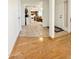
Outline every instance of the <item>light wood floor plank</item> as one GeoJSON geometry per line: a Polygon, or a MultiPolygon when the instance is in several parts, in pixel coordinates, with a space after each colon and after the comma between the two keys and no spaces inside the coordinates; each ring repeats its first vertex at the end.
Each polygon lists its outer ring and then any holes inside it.
{"type": "Polygon", "coordinates": [[[19,37],[16,42],[15,46],[11,54],[9,59],[72,59],[70,58],[71,54],[70,55],[71,51],[71,42],[70,38],[71,40],[70,36],[71,36],[69,33],[68,35],[64,35],[64,36],[58,38],[52,39],[49,37],[42,37],[44,38],[40,37],[19,37]]]}

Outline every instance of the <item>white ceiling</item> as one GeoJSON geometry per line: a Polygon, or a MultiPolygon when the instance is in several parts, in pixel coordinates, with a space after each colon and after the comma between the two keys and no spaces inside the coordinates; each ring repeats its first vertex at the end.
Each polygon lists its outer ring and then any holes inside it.
{"type": "Polygon", "coordinates": [[[22,0],[23,5],[24,4],[28,3],[32,4],[36,3],[34,4],[38,3],[37,4],[42,1],[44,0],[22,0]]]}

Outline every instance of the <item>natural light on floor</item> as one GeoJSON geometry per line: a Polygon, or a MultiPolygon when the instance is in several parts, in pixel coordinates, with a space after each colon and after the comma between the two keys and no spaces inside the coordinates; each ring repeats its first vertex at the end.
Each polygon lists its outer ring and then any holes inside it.
{"type": "Polygon", "coordinates": [[[44,40],[42,36],[41,38],[40,36],[39,41],[43,42],[44,40]]]}

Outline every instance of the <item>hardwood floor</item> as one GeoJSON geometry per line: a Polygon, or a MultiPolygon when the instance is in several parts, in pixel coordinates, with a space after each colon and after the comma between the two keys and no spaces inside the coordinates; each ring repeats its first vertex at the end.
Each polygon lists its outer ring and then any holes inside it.
{"type": "Polygon", "coordinates": [[[53,39],[49,37],[19,37],[17,40],[13,50],[9,58],[10,59],[71,59],[71,42],[70,38],[71,40],[70,36],[71,36],[69,33],[68,35],[64,35],[64,36],[53,39]]]}
{"type": "Polygon", "coordinates": [[[47,27],[43,27],[42,22],[32,21],[31,23],[25,26],[23,26],[19,36],[26,37],[48,37],[49,36],[48,31],[49,33],[49,29],[47,27]]]}
{"type": "Polygon", "coordinates": [[[55,38],[60,37],[66,35],[70,34],[69,33],[65,31],[60,31],[62,32],[55,33],[55,38]]]}

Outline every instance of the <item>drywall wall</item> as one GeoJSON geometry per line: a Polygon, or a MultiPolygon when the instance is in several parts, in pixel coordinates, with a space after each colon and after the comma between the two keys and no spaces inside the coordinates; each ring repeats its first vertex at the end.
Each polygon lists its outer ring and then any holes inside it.
{"type": "Polygon", "coordinates": [[[68,32],[71,32],[71,19],[70,21],[71,15],[71,0],[55,0],[55,11],[56,9],[55,14],[55,26],[57,26],[63,29],[68,32]]]}
{"type": "Polygon", "coordinates": [[[55,14],[55,0],[49,0],[49,36],[53,38],[54,38],[54,26],[55,14]]]}
{"type": "Polygon", "coordinates": [[[48,27],[49,25],[49,0],[43,0],[43,27],[48,27]]]}
{"type": "Polygon", "coordinates": [[[21,27],[20,26],[20,22],[19,21],[21,20],[17,18],[19,17],[18,13],[19,15],[18,10],[18,1],[21,1],[19,0],[9,0],[8,5],[8,54],[9,56],[12,50],[16,40],[20,31],[21,27]]]}
{"type": "Polygon", "coordinates": [[[23,2],[21,5],[21,25],[25,25],[25,8],[23,2]]]}
{"type": "Polygon", "coordinates": [[[19,26],[18,24],[18,30],[22,29],[21,28],[21,18],[22,20],[21,13],[21,3],[22,5],[21,0],[18,0],[18,22],[19,26]]]}
{"type": "Polygon", "coordinates": [[[64,29],[64,0],[55,0],[55,26],[57,26],[63,29],[64,29]]]}
{"type": "Polygon", "coordinates": [[[68,0],[68,32],[71,32],[71,0],[68,0]]]}

